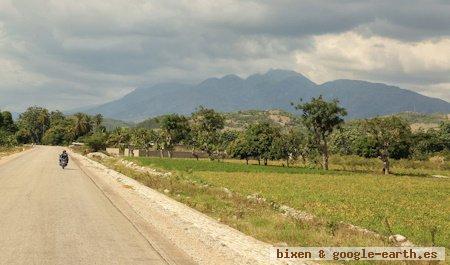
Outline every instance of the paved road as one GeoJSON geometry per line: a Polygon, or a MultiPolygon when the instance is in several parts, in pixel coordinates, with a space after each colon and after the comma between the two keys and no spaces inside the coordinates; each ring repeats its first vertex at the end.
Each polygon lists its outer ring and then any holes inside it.
{"type": "Polygon", "coordinates": [[[148,242],[134,227],[111,203],[86,175],[78,168],[76,164],[71,162],[66,170],[62,170],[57,163],[58,153],[63,149],[54,147],[37,147],[8,162],[0,164],[0,264],[166,264],[159,254],[154,250],[148,242]]]}

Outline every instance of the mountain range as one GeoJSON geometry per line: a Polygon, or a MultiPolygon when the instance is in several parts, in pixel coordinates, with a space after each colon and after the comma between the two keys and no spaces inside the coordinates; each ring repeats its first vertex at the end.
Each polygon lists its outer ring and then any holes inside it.
{"type": "Polygon", "coordinates": [[[169,113],[190,114],[200,105],[225,112],[254,109],[258,110],[279,109],[295,113],[295,109],[291,106],[291,102],[307,101],[312,97],[316,97],[320,95],[327,99],[338,99],[348,112],[347,119],[358,118],[364,118],[409,111],[421,113],[450,113],[450,103],[440,99],[428,97],[412,91],[389,85],[356,80],[341,79],[320,84],[316,84],[301,74],[293,71],[283,70],[271,70],[264,74],[254,74],[245,79],[235,75],[228,75],[221,78],[210,78],[198,84],[194,85],[175,83],[164,83],[151,86],[140,87],[119,99],[84,111],[91,114],[102,113],[105,117],[129,121],[140,121],[147,118],[169,113]]]}

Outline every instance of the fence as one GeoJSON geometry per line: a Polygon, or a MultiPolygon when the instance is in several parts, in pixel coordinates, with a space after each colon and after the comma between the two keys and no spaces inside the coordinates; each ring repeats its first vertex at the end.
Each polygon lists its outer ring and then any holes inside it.
{"type": "MultiPolygon", "coordinates": [[[[125,150],[121,150],[118,148],[107,148],[106,150],[110,155],[117,156],[122,156],[145,157],[169,157],[168,151],[164,150],[151,150],[133,149],[131,150],[127,148],[123,149],[125,150]]],[[[172,157],[175,158],[206,158],[209,156],[204,152],[197,152],[193,153],[188,151],[171,151],[172,157]]]]}

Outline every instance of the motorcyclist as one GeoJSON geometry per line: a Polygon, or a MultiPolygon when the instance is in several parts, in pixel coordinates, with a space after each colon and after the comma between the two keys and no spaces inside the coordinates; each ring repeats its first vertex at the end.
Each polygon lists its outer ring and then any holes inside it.
{"type": "Polygon", "coordinates": [[[67,150],[63,150],[62,154],[60,154],[59,158],[60,164],[63,160],[67,165],[69,161],[69,157],[66,151],[67,150]]]}

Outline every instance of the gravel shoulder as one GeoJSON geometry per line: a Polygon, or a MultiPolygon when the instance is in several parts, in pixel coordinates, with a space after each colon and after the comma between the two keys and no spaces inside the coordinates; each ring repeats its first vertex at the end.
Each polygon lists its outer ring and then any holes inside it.
{"type": "MultiPolygon", "coordinates": [[[[183,249],[197,264],[289,264],[270,258],[270,250],[272,245],[259,241],[217,221],[138,182],[99,163],[79,154],[71,152],[70,155],[76,159],[80,165],[95,182],[101,182],[104,187],[121,197],[135,212],[161,236],[166,238],[179,249],[183,249]]],[[[294,263],[298,265],[307,263],[294,263]]]]}

